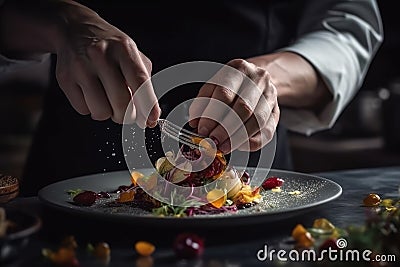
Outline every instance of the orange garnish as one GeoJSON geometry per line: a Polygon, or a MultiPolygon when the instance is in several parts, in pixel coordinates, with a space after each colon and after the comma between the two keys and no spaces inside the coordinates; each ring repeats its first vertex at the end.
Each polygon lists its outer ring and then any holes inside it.
{"type": "Polygon", "coordinates": [[[133,201],[135,193],[135,191],[133,190],[128,190],[126,191],[122,191],[119,195],[118,199],[116,201],[120,203],[124,203],[133,201]]]}
{"type": "Polygon", "coordinates": [[[260,194],[260,187],[257,187],[257,188],[253,190],[249,185],[243,185],[242,189],[237,192],[232,198],[235,204],[243,204],[255,202],[259,202],[262,197],[260,194]]]}
{"type": "Polygon", "coordinates": [[[307,231],[304,227],[303,225],[299,224],[298,223],[294,229],[293,228],[292,235],[293,239],[297,241],[300,237],[302,235],[306,233],[307,231]]]}
{"type": "Polygon", "coordinates": [[[155,251],[155,247],[152,243],[145,241],[137,241],[135,245],[135,249],[138,254],[142,256],[150,256],[155,251]]]}
{"type": "Polygon", "coordinates": [[[296,242],[297,246],[304,247],[311,247],[314,243],[315,240],[314,240],[312,236],[306,229],[303,225],[299,224],[298,223],[294,229],[293,229],[292,233],[292,237],[296,242]]]}
{"type": "Polygon", "coordinates": [[[46,258],[50,259],[50,261],[56,265],[61,265],[65,266],[72,265],[73,262],[76,261],[76,257],[75,250],[69,248],[65,248],[61,247],[55,252],[54,252],[50,250],[46,250],[42,251],[42,252],[46,258]]]}
{"type": "Polygon", "coordinates": [[[137,184],[141,187],[146,191],[148,191],[154,188],[157,184],[158,174],[156,173],[154,173],[149,176],[144,176],[140,178],[137,179],[137,184]]]}
{"type": "Polygon", "coordinates": [[[137,181],[139,178],[143,178],[145,176],[140,172],[136,171],[132,171],[131,174],[131,183],[136,186],[137,186],[137,181]]]}
{"type": "Polygon", "coordinates": [[[298,236],[297,242],[296,245],[300,247],[308,248],[312,246],[313,245],[315,240],[313,238],[309,232],[305,232],[298,236]]]}
{"type": "Polygon", "coordinates": [[[227,194],[226,196],[225,192],[220,189],[214,189],[209,192],[208,192],[206,197],[210,204],[214,206],[216,208],[221,208],[225,203],[227,199],[227,194]]]}
{"type": "Polygon", "coordinates": [[[97,244],[96,245],[94,249],[94,252],[93,252],[96,257],[100,259],[105,259],[109,257],[110,257],[111,250],[109,244],[105,242],[101,242],[97,244]]]}

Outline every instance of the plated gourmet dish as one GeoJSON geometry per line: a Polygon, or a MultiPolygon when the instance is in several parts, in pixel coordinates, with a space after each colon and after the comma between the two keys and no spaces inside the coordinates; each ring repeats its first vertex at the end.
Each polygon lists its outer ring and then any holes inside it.
{"type": "Polygon", "coordinates": [[[157,215],[166,216],[190,216],[206,214],[215,214],[227,212],[232,212],[257,205],[263,198],[261,191],[273,189],[278,190],[283,183],[282,179],[275,177],[268,178],[261,186],[255,187],[250,185],[251,178],[247,171],[237,169],[229,165],[222,152],[214,150],[210,144],[199,138],[194,140],[198,145],[201,141],[202,146],[198,148],[183,147],[176,155],[170,151],[156,161],[154,172],[146,175],[138,171],[131,171],[130,184],[122,185],[108,192],[97,192],[86,190],[73,190],[69,191],[76,205],[91,206],[100,198],[113,199],[108,203],[134,206],[157,215]],[[205,193],[199,197],[196,193],[183,194],[178,190],[170,190],[171,184],[194,191],[195,188],[204,187],[205,193]],[[165,192],[168,188],[169,197],[159,196],[159,192],[165,192]],[[181,204],[173,205],[177,202],[181,204]]]}

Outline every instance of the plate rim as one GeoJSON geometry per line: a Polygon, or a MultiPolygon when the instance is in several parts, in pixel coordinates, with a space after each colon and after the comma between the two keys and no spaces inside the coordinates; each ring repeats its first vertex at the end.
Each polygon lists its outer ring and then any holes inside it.
{"type": "MultiPolygon", "coordinates": [[[[107,175],[120,174],[126,171],[129,175],[129,170],[119,170],[107,172],[97,173],[79,176],[55,182],[46,186],[39,190],[38,195],[39,200],[46,205],[59,210],[85,216],[99,218],[107,220],[123,219],[127,221],[134,221],[139,223],[144,221],[149,222],[154,222],[158,223],[167,222],[174,223],[179,222],[178,224],[191,222],[195,221],[208,222],[219,220],[226,217],[218,216],[197,216],[179,217],[179,218],[171,216],[153,216],[149,215],[141,216],[117,213],[109,214],[94,210],[88,212],[84,209],[76,209],[71,206],[64,206],[50,201],[43,196],[44,192],[45,192],[57,184],[61,184],[76,179],[80,179],[92,176],[107,175]]],[[[272,172],[276,172],[281,174],[294,175],[300,175],[309,178],[315,178],[330,183],[338,189],[337,193],[320,201],[286,209],[284,212],[277,210],[266,213],[267,212],[262,212],[251,214],[236,214],[232,217],[228,216],[225,218],[231,218],[235,220],[225,220],[229,221],[229,225],[234,225],[243,220],[249,220],[249,218],[259,219],[261,217],[268,217],[270,222],[272,217],[279,215],[279,218],[291,217],[301,212],[305,212],[328,203],[340,197],[343,192],[342,186],[333,180],[314,174],[310,174],[287,170],[261,168],[268,171],[268,175],[272,172]]],[[[149,169],[151,168],[142,168],[142,170],[149,169]]]]}

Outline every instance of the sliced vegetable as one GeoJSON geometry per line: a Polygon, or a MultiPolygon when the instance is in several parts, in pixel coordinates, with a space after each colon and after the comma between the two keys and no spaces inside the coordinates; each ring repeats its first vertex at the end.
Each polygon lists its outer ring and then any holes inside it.
{"type": "Polygon", "coordinates": [[[227,195],[223,190],[219,189],[214,189],[207,193],[207,199],[211,205],[217,208],[221,208],[225,203],[227,199],[227,195]]]}

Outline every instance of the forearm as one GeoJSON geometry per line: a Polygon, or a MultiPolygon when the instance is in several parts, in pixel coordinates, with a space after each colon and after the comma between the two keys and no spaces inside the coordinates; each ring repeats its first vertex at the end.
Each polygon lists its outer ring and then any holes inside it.
{"type": "Polygon", "coordinates": [[[328,89],[311,64],[301,56],[297,54],[289,52],[281,52],[255,57],[247,60],[266,70],[270,73],[272,82],[277,87],[279,105],[294,108],[304,108],[317,111],[326,105],[331,100],[332,96],[328,89]]]}
{"type": "Polygon", "coordinates": [[[73,20],[74,12],[86,9],[88,9],[73,1],[61,1],[42,0],[36,1],[14,0],[9,0],[4,3],[0,10],[0,52],[5,55],[12,57],[16,57],[20,58],[29,57],[36,54],[51,53],[56,53],[61,43],[66,41],[67,25],[73,20]]]}

